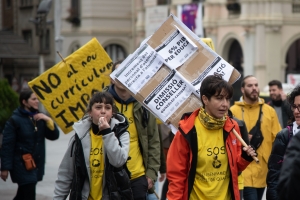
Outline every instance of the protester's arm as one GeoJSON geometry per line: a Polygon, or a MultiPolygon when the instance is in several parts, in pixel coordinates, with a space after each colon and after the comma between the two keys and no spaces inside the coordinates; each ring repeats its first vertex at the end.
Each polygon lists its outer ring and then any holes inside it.
{"type": "Polygon", "coordinates": [[[119,141],[113,132],[110,133],[103,136],[104,144],[105,151],[108,157],[110,164],[117,168],[123,166],[126,162],[128,157],[129,149],[129,142],[130,144],[129,133],[127,132],[123,133],[120,137],[120,141],[122,145],[122,146],[119,145],[119,141]]]}
{"type": "Polygon", "coordinates": [[[187,183],[188,179],[189,164],[190,154],[190,149],[188,144],[180,132],[177,132],[172,142],[168,152],[167,159],[167,178],[169,182],[167,197],[169,199],[175,200],[179,200],[186,199],[186,197],[184,193],[185,189],[188,185],[187,183]]]}
{"type": "Polygon", "coordinates": [[[159,134],[155,117],[150,112],[149,114],[149,119],[147,127],[148,139],[148,161],[146,169],[146,177],[151,179],[153,182],[156,181],[158,172],[160,167],[160,143],[159,134]]]}
{"type": "Polygon", "coordinates": [[[299,185],[300,183],[300,134],[296,134],[291,140],[288,146],[284,157],[284,161],[282,165],[278,182],[277,191],[278,191],[279,199],[285,199],[294,200],[299,199],[300,195],[299,185]]]}
{"type": "MultiPolygon", "coordinates": [[[[74,157],[75,159],[74,151],[75,147],[72,148],[73,144],[76,145],[72,142],[74,142],[74,136],[73,136],[70,141],[67,149],[58,169],[57,179],[55,182],[55,187],[54,191],[53,200],[62,200],[66,199],[70,192],[71,186],[73,180],[74,170],[74,157]],[[72,155],[71,153],[72,149],[73,149],[72,155]]],[[[86,163],[81,163],[84,164],[86,163]]]]}
{"type": "Polygon", "coordinates": [[[268,200],[276,200],[278,199],[278,195],[276,190],[280,172],[283,161],[283,158],[285,151],[286,146],[288,141],[284,141],[284,135],[282,134],[287,134],[287,138],[289,133],[288,132],[287,128],[285,128],[277,134],[276,138],[273,144],[272,151],[269,158],[268,163],[268,172],[266,180],[267,184],[267,190],[266,195],[268,200]]]}
{"type": "Polygon", "coordinates": [[[59,138],[59,131],[57,127],[54,123],[52,119],[48,116],[43,113],[39,113],[33,116],[34,120],[38,121],[43,120],[45,125],[44,130],[45,137],[50,140],[55,140],[59,138]]]}

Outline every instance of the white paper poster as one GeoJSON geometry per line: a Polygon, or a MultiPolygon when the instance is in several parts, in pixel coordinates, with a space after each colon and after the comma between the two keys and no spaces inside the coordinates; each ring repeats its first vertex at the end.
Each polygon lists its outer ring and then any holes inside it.
{"type": "Polygon", "coordinates": [[[165,121],[171,116],[192,93],[192,89],[190,85],[181,77],[179,75],[175,70],[172,70],[170,74],[157,86],[149,96],[145,98],[144,102],[151,110],[153,112],[161,119],[165,121]]]}
{"type": "Polygon", "coordinates": [[[164,43],[155,49],[158,53],[164,60],[165,64],[172,69],[175,69],[180,66],[187,60],[196,52],[197,48],[197,46],[182,32],[178,30],[177,30],[169,37],[168,37],[164,43]]]}
{"type": "Polygon", "coordinates": [[[129,62],[123,62],[125,66],[121,64],[118,68],[119,70],[112,75],[125,85],[129,90],[135,94],[147,83],[159,69],[162,66],[163,62],[162,58],[157,54],[155,50],[145,43],[144,45],[137,50],[134,54],[130,56],[129,62]]]}

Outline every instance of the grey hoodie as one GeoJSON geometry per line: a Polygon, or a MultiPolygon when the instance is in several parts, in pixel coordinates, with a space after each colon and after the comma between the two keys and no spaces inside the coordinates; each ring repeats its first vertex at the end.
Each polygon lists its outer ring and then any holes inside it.
{"type": "MultiPolygon", "coordinates": [[[[74,157],[75,156],[71,157],[72,145],[74,141],[74,136],[72,136],[69,143],[68,148],[63,158],[58,170],[58,176],[55,185],[53,200],[57,200],[66,199],[70,191],[74,173],[74,157]]],[[[129,147],[130,140],[128,131],[120,136],[120,140],[122,147],[119,145],[119,141],[116,136],[114,132],[112,132],[103,136],[104,151],[104,155],[107,155],[111,165],[115,167],[119,167],[123,166],[126,162],[128,157],[129,147]]],[[[78,135],[81,141],[83,149],[88,176],[84,182],[82,193],[82,200],[87,200],[90,192],[90,163],[91,139],[90,135],[91,121],[87,118],[76,122],[73,126],[73,128],[78,135]]],[[[112,130],[116,124],[125,122],[125,118],[121,115],[116,114],[115,118],[111,118],[110,126],[112,130]]],[[[103,195],[102,199],[109,199],[107,188],[105,186],[105,179],[104,172],[103,185],[103,195]]]]}

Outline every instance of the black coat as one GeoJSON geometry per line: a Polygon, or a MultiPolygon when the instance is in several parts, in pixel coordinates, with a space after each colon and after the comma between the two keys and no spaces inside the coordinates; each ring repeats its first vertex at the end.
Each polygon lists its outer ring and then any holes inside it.
{"type": "Polygon", "coordinates": [[[298,132],[291,140],[287,148],[282,166],[282,167],[279,178],[277,190],[278,191],[279,199],[285,200],[298,200],[300,196],[300,142],[300,135],[298,132]]]}
{"type": "Polygon", "coordinates": [[[280,172],[282,167],[282,163],[286,161],[284,161],[284,157],[286,150],[286,149],[290,140],[293,135],[293,127],[294,126],[290,125],[289,126],[290,129],[286,128],[282,129],[277,135],[273,144],[271,153],[268,162],[268,171],[266,180],[267,184],[267,188],[266,197],[269,200],[278,200],[277,187],[280,172]]]}
{"type": "Polygon", "coordinates": [[[3,132],[3,144],[1,154],[1,171],[6,170],[10,171],[10,175],[13,182],[21,185],[31,183],[35,183],[42,180],[44,174],[45,162],[45,138],[51,140],[55,140],[59,138],[59,131],[57,127],[52,131],[46,126],[46,122],[43,120],[36,121],[37,132],[35,128],[33,121],[29,117],[28,113],[24,112],[23,108],[17,108],[13,113],[12,117],[6,123],[3,132]],[[36,164],[36,169],[30,171],[26,171],[24,163],[22,159],[22,155],[27,153],[31,153],[33,157],[36,164]]]}
{"type": "MultiPolygon", "coordinates": [[[[290,106],[289,102],[286,100],[284,100],[281,105],[282,117],[283,123],[283,127],[281,128],[285,128],[288,124],[288,121],[292,119],[293,117],[293,113],[290,106]]],[[[269,101],[268,104],[272,107],[274,108],[274,105],[272,101],[269,101]]]]}

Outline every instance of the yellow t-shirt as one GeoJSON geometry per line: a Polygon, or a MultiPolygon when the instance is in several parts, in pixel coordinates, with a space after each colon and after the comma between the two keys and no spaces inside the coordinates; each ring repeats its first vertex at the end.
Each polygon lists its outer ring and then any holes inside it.
{"type": "MultiPolygon", "coordinates": [[[[127,161],[127,167],[128,169],[131,173],[131,179],[134,179],[139,177],[143,175],[145,175],[145,168],[143,162],[143,160],[139,145],[137,129],[136,128],[135,122],[133,114],[133,103],[131,103],[126,106],[127,105],[123,105],[126,109],[123,108],[123,114],[127,117],[129,124],[128,131],[130,134],[130,144],[129,155],[131,159],[127,161]]],[[[122,108],[121,110],[121,104],[116,101],[115,100],[116,105],[121,112],[122,108]]]]}
{"type": "Polygon", "coordinates": [[[197,132],[198,154],[197,164],[194,185],[190,195],[190,200],[197,199],[226,200],[231,200],[231,193],[229,189],[230,178],[230,174],[227,153],[223,138],[223,129],[213,130],[208,130],[202,125],[200,121],[197,116],[195,123],[195,127],[197,132]]]}
{"type": "Polygon", "coordinates": [[[88,200],[98,200],[102,199],[103,184],[104,164],[103,144],[102,135],[94,135],[92,131],[90,129],[91,139],[90,162],[90,176],[91,174],[90,181],[90,191],[89,195],[88,200]]]}

